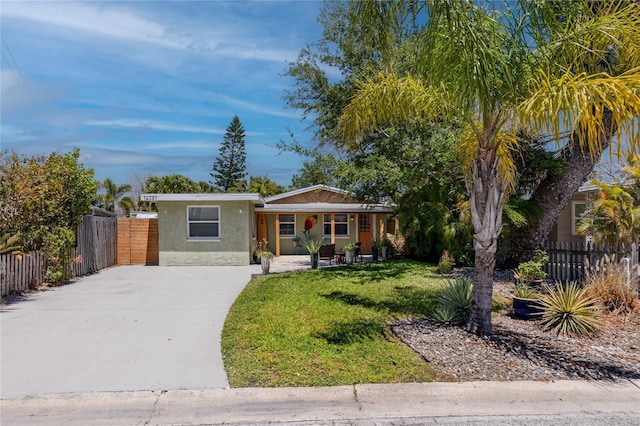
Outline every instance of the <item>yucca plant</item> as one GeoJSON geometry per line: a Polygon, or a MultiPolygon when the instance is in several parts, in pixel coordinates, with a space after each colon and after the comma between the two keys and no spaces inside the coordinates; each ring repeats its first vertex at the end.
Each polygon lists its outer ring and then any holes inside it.
{"type": "Polygon", "coordinates": [[[600,327],[600,323],[597,319],[600,312],[600,308],[597,302],[598,300],[587,295],[585,289],[581,288],[577,282],[572,281],[565,285],[557,285],[555,288],[547,286],[545,295],[543,295],[539,303],[543,309],[541,325],[545,330],[552,330],[558,335],[562,334],[564,336],[573,335],[577,336],[582,335],[594,335],[600,327]]]}
{"type": "Polygon", "coordinates": [[[466,324],[468,320],[471,307],[472,295],[472,285],[468,277],[462,277],[454,281],[450,281],[444,286],[442,291],[437,300],[437,304],[432,315],[433,320],[440,323],[457,325],[460,324],[466,324]]]}

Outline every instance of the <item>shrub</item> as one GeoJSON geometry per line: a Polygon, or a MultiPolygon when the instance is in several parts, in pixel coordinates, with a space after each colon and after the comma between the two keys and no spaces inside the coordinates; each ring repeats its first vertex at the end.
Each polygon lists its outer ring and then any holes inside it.
{"type": "Polygon", "coordinates": [[[627,284],[627,278],[621,266],[616,263],[611,263],[598,272],[588,273],[585,285],[586,294],[590,297],[599,299],[600,303],[610,311],[614,313],[629,313],[640,307],[635,288],[627,284]]]}
{"type": "Polygon", "coordinates": [[[524,281],[529,282],[546,278],[547,274],[542,268],[549,260],[547,253],[542,250],[537,250],[534,259],[519,264],[515,273],[516,279],[519,281],[524,281]]]}
{"type": "Polygon", "coordinates": [[[440,295],[437,300],[435,308],[432,317],[434,321],[445,324],[465,324],[468,320],[471,307],[472,297],[472,286],[468,277],[459,278],[454,281],[450,281],[444,286],[440,295]]]}
{"type": "Polygon", "coordinates": [[[45,274],[45,281],[52,284],[57,284],[70,278],[71,276],[71,266],[70,251],[73,246],[75,235],[71,229],[65,227],[61,227],[51,231],[45,231],[43,239],[44,244],[43,249],[45,255],[47,268],[45,274]]]}
{"type": "Polygon", "coordinates": [[[527,283],[519,280],[516,284],[514,292],[514,296],[518,298],[527,299],[531,299],[537,296],[537,292],[532,286],[527,283]]]}
{"type": "Polygon", "coordinates": [[[591,335],[596,333],[600,325],[597,319],[599,312],[599,307],[597,304],[597,300],[587,295],[585,289],[580,287],[577,282],[571,282],[565,285],[558,285],[554,288],[550,287],[546,287],[546,294],[542,296],[539,302],[543,310],[541,324],[544,330],[553,330],[558,335],[591,335]]]}
{"type": "Polygon", "coordinates": [[[452,271],[454,262],[455,261],[453,257],[449,254],[449,252],[445,250],[443,253],[437,266],[437,272],[442,274],[446,273],[450,273],[452,271]]]}

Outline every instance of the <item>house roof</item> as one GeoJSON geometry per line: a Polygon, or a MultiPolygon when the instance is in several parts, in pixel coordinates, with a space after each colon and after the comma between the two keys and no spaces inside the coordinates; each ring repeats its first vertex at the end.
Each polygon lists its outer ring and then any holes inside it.
{"type": "Polygon", "coordinates": [[[347,191],[324,185],[316,185],[264,198],[257,193],[213,193],[191,194],[141,194],[141,200],[154,202],[163,201],[209,201],[213,202],[228,201],[249,201],[256,205],[256,211],[266,213],[300,212],[309,213],[390,213],[394,211],[393,206],[382,204],[369,204],[360,202],[354,198],[352,194],[347,191]]]}
{"type": "Polygon", "coordinates": [[[391,213],[395,210],[391,207],[380,204],[343,203],[293,203],[291,204],[285,203],[283,204],[266,204],[262,207],[257,207],[255,211],[266,213],[295,213],[299,212],[310,213],[361,213],[365,212],[372,213],[391,213]]]}
{"type": "Polygon", "coordinates": [[[332,192],[340,195],[350,197],[354,195],[347,191],[338,188],[332,187],[325,185],[315,185],[312,186],[295,190],[267,197],[265,200],[267,203],[284,199],[304,194],[313,192],[326,191],[332,192]]]}
{"type": "Polygon", "coordinates": [[[210,201],[214,202],[227,201],[249,201],[256,205],[262,205],[266,202],[259,193],[190,193],[168,194],[152,194],[141,194],[141,200],[144,201],[156,202],[161,201],[210,201]]]}

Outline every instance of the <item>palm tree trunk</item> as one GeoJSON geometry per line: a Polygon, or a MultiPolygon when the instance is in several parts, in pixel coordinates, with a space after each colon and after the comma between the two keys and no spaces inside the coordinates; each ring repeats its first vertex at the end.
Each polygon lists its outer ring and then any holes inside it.
{"type": "Polygon", "coordinates": [[[493,282],[493,275],[498,238],[502,227],[502,214],[504,198],[506,193],[506,181],[498,174],[498,163],[495,151],[480,149],[475,162],[470,195],[471,213],[474,230],[475,267],[473,281],[472,304],[467,331],[482,336],[488,336],[492,334],[491,313],[493,282]]]}
{"type": "Polygon", "coordinates": [[[582,149],[575,134],[571,135],[570,142],[561,152],[561,157],[566,161],[567,169],[561,178],[557,179],[550,177],[545,178],[538,186],[531,197],[531,201],[541,209],[542,215],[539,220],[516,230],[506,235],[497,256],[498,263],[501,268],[514,268],[518,263],[530,260],[535,255],[535,250],[541,247],[548,236],[563,210],[568,206],[573,196],[585,181],[602,156],[602,152],[610,146],[612,137],[617,130],[617,126],[612,121],[611,111],[606,110],[604,118],[605,128],[600,141],[603,149],[591,155],[582,149]]]}

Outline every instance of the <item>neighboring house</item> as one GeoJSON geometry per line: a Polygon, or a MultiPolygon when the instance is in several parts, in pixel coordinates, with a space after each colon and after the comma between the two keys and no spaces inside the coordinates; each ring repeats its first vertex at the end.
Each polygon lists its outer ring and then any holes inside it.
{"type": "Polygon", "coordinates": [[[267,240],[267,248],[277,255],[301,253],[299,244],[306,239],[319,239],[336,244],[337,251],[350,242],[361,242],[362,253],[370,253],[372,238],[381,237],[388,231],[387,219],[394,210],[383,205],[362,204],[343,190],[319,185],[264,198],[255,193],[169,194],[142,194],[141,200],[156,202],[158,213],[159,265],[248,265],[258,242],[267,240]]]}
{"type": "Polygon", "coordinates": [[[590,205],[600,197],[600,188],[592,184],[585,184],[580,187],[573,197],[569,205],[563,210],[548,237],[549,242],[584,242],[586,237],[577,234],[576,227],[586,210],[588,205],[590,205]]]}

